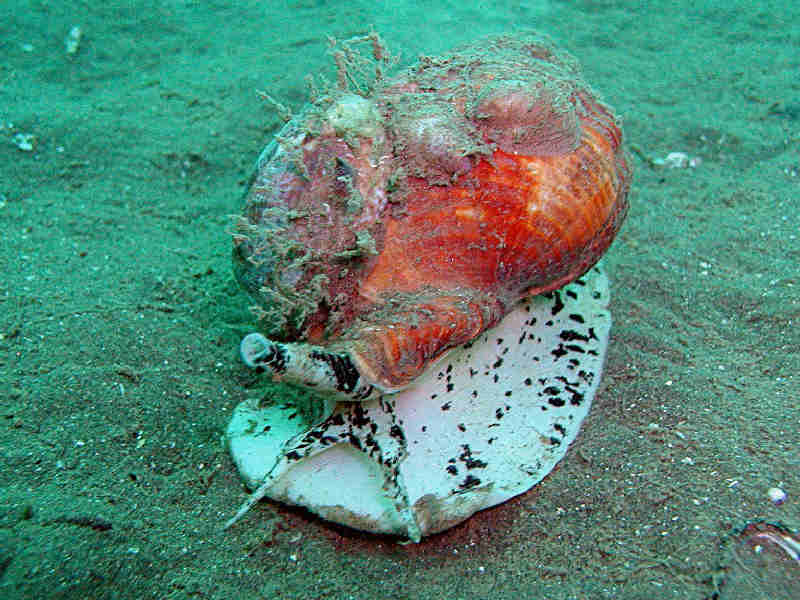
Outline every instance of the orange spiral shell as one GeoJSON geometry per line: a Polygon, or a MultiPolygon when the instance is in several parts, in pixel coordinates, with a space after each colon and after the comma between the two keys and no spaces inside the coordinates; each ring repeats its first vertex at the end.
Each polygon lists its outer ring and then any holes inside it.
{"type": "Polygon", "coordinates": [[[468,342],[496,323],[523,297],[559,288],[586,272],[608,248],[625,218],[631,171],[622,144],[622,130],[609,108],[597,100],[582,80],[574,60],[536,35],[495,38],[422,63],[365,98],[343,94],[286,127],[280,147],[262,154],[234,246],[238,277],[271,316],[269,334],[275,338],[306,341],[347,351],[363,376],[388,391],[406,385],[449,348],[468,342]]]}

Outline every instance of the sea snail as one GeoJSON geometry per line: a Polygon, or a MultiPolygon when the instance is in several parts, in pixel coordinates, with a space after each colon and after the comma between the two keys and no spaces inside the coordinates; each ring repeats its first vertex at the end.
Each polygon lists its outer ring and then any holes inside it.
{"type": "Polygon", "coordinates": [[[378,81],[369,94],[339,88],[305,107],[261,154],[234,235],[235,276],[260,306],[262,332],[247,335],[240,348],[245,363],[288,383],[312,388],[329,400],[325,409],[312,420],[287,420],[293,408],[244,403],[228,430],[228,444],[247,483],[258,489],[235,519],[264,495],[306,506],[327,518],[368,530],[404,534],[416,541],[525,490],[545,476],[575,436],[599,381],[610,324],[607,281],[596,263],[610,245],[626,216],[631,173],[618,120],[582,80],[576,61],[540,35],[527,33],[485,39],[438,58],[427,58],[395,78],[378,81]],[[369,500],[355,501],[335,492],[340,476],[362,485],[369,500]],[[441,468],[439,479],[423,471],[441,468]]]}

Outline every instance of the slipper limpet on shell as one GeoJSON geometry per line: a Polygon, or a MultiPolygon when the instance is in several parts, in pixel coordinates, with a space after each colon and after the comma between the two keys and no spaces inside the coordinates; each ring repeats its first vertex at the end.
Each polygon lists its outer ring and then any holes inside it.
{"type": "Polygon", "coordinates": [[[233,421],[246,412],[255,429],[239,424],[229,431],[230,447],[247,483],[258,488],[233,521],[262,496],[303,504],[329,518],[369,530],[402,533],[414,540],[531,487],[555,464],[542,447],[567,445],[574,436],[602,369],[608,321],[604,275],[590,271],[611,244],[626,215],[631,173],[619,122],[582,79],[575,60],[535,33],[523,33],[486,39],[437,58],[427,58],[393,79],[376,81],[370,91],[331,90],[290,121],[259,158],[234,236],[234,268],[238,280],[257,302],[262,330],[246,336],[240,348],[244,362],[277,380],[316,390],[330,407],[322,421],[287,423],[281,408],[243,406],[233,421]],[[306,472],[335,473],[337,461],[365,486],[367,467],[355,467],[366,456],[379,483],[384,511],[355,504],[332,476],[311,495],[299,482],[306,472]],[[446,456],[447,480],[428,479],[416,472],[446,456]],[[572,322],[558,322],[555,315],[575,297],[582,297],[572,322]],[[532,395],[501,405],[490,390],[493,378],[511,396],[532,395]],[[525,363],[529,344],[522,329],[547,347],[532,347],[536,358],[525,363]],[[494,335],[509,357],[486,358],[496,350],[486,337],[494,335]],[[442,400],[448,393],[471,405],[455,409],[442,400]],[[527,331],[542,326],[560,328],[558,345],[548,330],[527,331]],[[585,300],[581,285],[592,287],[600,299],[585,300]],[[515,460],[520,484],[512,484],[507,475],[515,460]],[[555,353],[549,371],[541,371],[547,352],[555,353]],[[521,314],[533,311],[538,321],[527,324],[521,314]],[[460,374],[445,373],[438,375],[442,363],[460,374]],[[484,437],[487,426],[504,434],[484,437]],[[261,448],[255,437],[272,440],[261,448]],[[340,504],[325,504],[345,494],[340,504]],[[469,377],[481,383],[469,389],[469,377]]]}

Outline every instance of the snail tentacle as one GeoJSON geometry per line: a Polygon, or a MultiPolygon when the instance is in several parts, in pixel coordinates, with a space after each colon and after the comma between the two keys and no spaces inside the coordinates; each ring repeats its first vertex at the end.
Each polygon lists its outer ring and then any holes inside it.
{"type": "Polygon", "coordinates": [[[283,343],[270,340],[259,333],[251,333],[241,341],[240,352],[243,362],[249,367],[270,373],[274,380],[302,386],[326,394],[331,394],[344,401],[364,401],[375,397],[381,392],[362,377],[347,353],[331,351],[322,347],[299,343],[283,343]]]}

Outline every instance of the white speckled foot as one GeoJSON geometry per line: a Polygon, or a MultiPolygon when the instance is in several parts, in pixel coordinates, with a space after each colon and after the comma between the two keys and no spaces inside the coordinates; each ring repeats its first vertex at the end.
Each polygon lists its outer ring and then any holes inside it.
{"type": "Polygon", "coordinates": [[[406,536],[416,542],[422,536],[444,530],[477,512],[524,492],[544,478],[567,451],[589,409],[602,373],[611,320],[608,311],[608,281],[598,266],[581,279],[555,292],[526,300],[497,326],[462,348],[454,349],[408,388],[395,394],[361,402],[341,402],[319,423],[307,423],[290,406],[261,406],[248,400],[237,407],[227,431],[227,441],[237,467],[250,488],[261,488],[252,498],[266,497],[305,507],[324,518],[362,530],[406,536]]]}

